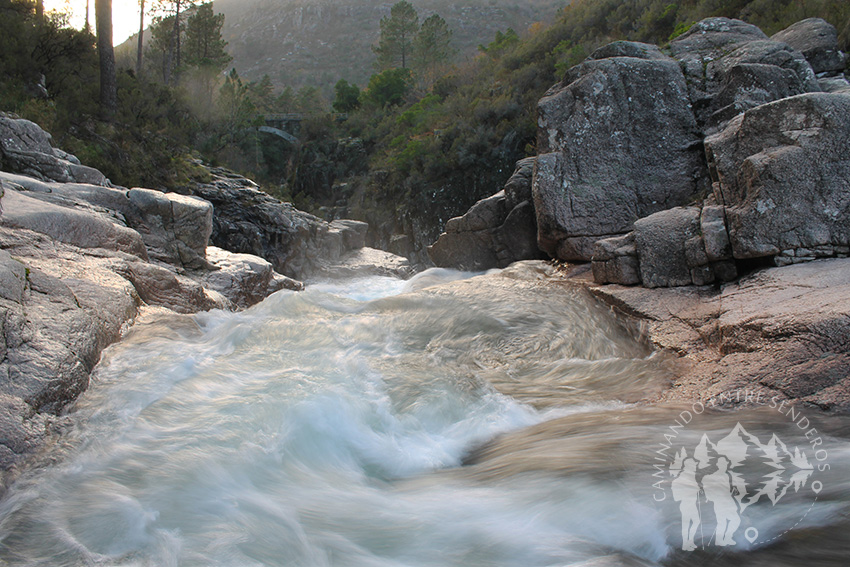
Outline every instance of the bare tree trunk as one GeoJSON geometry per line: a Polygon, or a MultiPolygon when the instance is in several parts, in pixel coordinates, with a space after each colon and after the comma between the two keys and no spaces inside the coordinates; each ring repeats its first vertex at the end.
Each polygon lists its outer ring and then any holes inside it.
{"type": "Polygon", "coordinates": [[[85,24],[84,29],[85,31],[90,33],[91,31],[90,18],[90,8],[91,0],[87,0],[86,3],[85,24]]]}
{"type": "Polygon", "coordinates": [[[145,0],[140,0],[140,18],[137,53],[136,72],[137,77],[141,75],[142,71],[143,55],[144,29],[145,0]]]}
{"type": "Polygon", "coordinates": [[[43,0],[37,0],[36,3],[36,13],[37,21],[42,21],[44,17],[44,4],[43,0]]]}
{"type": "Polygon", "coordinates": [[[176,0],[175,5],[175,17],[174,26],[172,34],[172,44],[169,56],[168,71],[168,78],[167,83],[172,83],[173,77],[173,83],[177,83],[177,74],[179,73],[180,61],[180,6],[181,0],[176,0]]]}
{"type": "Polygon", "coordinates": [[[112,0],[95,0],[95,9],[97,40],[97,48],[100,66],[100,95],[101,113],[106,120],[112,120],[117,109],[117,82],[112,37],[112,0]]]}

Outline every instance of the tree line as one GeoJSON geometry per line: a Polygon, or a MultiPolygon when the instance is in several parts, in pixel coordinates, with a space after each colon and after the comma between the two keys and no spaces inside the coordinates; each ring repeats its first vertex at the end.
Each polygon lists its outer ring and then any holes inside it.
{"type": "Polygon", "coordinates": [[[36,121],[55,134],[56,143],[107,174],[116,183],[174,190],[204,176],[195,159],[226,165],[256,179],[268,191],[322,216],[341,214],[366,220],[381,230],[421,235],[422,243],[433,237],[448,217],[460,214],[478,199],[497,191],[511,173],[516,160],[535,153],[537,100],[555,82],[596,48],[618,38],[664,44],[703,17],[720,15],[745,19],[771,34],[805,17],[820,16],[836,25],[845,50],[850,46],[850,1],[835,0],[575,0],[549,23],[533,25],[529,30],[504,30],[480,46],[477,58],[455,64],[450,29],[437,13],[422,20],[408,1],[397,2],[380,22],[381,34],[375,46],[375,72],[364,86],[338,80],[329,103],[318,88],[280,89],[268,77],[246,82],[229,65],[227,47],[220,35],[222,20],[209,6],[190,7],[182,0],[179,11],[172,5],[149,30],[150,37],[140,66],[136,52],[131,62],[115,65],[115,108],[108,120],[109,97],[102,95],[104,66],[99,64],[109,48],[98,49],[91,30],[70,30],[61,15],[40,13],[35,0],[0,0],[0,107],[36,121]],[[297,112],[305,113],[296,144],[256,132],[264,113],[297,112]],[[329,106],[345,116],[329,114],[329,106]]]}

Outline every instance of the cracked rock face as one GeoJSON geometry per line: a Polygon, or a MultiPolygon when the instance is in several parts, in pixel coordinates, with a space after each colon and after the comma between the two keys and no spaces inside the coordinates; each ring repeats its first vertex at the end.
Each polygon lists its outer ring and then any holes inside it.
{"type": "Polygon", "coordinates": [[[88,386],[89,373],[97,362],[102,349],[119,337],[126,324],[135,317],[140,300],[133,285],[113,271],[116,262],[137,261],[137,257],[118,251],[95,249],[88,253],[79,248],[61,243],[45,235],[18,228],[0,227],[0,319],[2,326],[0,373],[0,429],[3,435],[0,445],[0,469],[5,470],[19,462],[38,448],[54,415],[88,386]]]}
{"type": "Polygon", "coordinates": [[[802,53],[811,65],[815,73],[819,74],[833,75],[841,73],[845,68],[847,56],[838,49],[838,35],[834,26],[820,18],[809,18],[794,24],[772,36],[772,40],[785,43],[802,53]]]}
{"type": "Polygon", "coordinates": [[[708,400],[722,393],[744,389],[781,400],[788,399],[815,405],[825,410],[847,411],[850,407],[850,377],[847,372],[850,362],[850,259],[827,259],[808,263],[759,271],[720,289],[704,287],[653,289],[601,286],[593,289],[594,294],[626,313],[643,321],[649,338],[656,346],[675,352],[680,357],[672,368],[677,376],[672,387],[662,398],[669,401],[708,400]]]}
{"type": "Polygon", "coordinates": [[[809,251],[811,258],[847,253],[846,247],[850,244],[850,171],[850,95],[819,93],[788,98],[755,108],[736,118],[721,132],[705,140],[718,204],[725,207],[729,236],[734,257],[740,259],[782,255],[788,258],[803,258],[807,253],[797,254],[799,250],[809,251]]]}
{"type": "Polygon", "coordinates": [[[674,58],[682,65],[688,84],[689,95],[698,122],[702,128],[710,131],[721,127],[734,116],[751,108],[789,96],[821,90],[811,66],[802,53],[787,43],[769,39],[759,28],[741,21],[724,18],[709,18],[694,25],[688,32],[671,42],[670,50],[674,58]]]}
{"type": "Polygon", "coordinates": [[[194,187],[194,195],[212,203],[214,208],[211,243],[218,247],[238,253],[250,254],[264,258],[270,262],[276,271],[286,276],[300,280],[308,278],[320,270],[319,258],[334,262],[351,250],[363,245],[366,224],[354,221],[333,225],[293,207],[291,203],[284,203],[259,190],[255,184],[249,180],[219,169],[212,169],[213,181],[194,187]]]}
{"type": "MultiPolygon", "coordinates": [[[[591,259],[594,243],[599,239],[629,232],[638,219],[658,211],[685,204],[699,191],[704,172],[700,132],[689,104],[685,80],[678,63],[668,57],[643,59],[617,56],[605,59],[590,60],[571,69],[561,84],[551,89],[539,103],[538,158],[533,180],[533,191],[540,248],[554,258],[570,261],[591,259]]],[[[610,50],[615,54],[624,50],[610,50]]]]}

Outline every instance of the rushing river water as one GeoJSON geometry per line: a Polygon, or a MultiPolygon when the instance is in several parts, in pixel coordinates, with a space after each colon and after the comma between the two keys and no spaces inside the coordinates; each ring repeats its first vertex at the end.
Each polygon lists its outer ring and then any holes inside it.
{"type": "Polygon", "coordinates": [[[772,404],[732,413],[698,406],[655,407],[639,402],[666,387],[666,361],[636,339],[635,334],[580,287],[542,282],[537,270],[525,267],[470,280],[469,274],[432,270],[405,282],[382,277],[311,286],[304,292],[279,292],[246,312],[160,317],[136,326],[125,340],[108,350],[70,418],[72,423],[45,460],[51,462],[22,476],[0,504],[0,561],[10,565],[289,566],[439,566],[846,565],[850,554],[850,420],[772,404]],[[738,492],[717,495],[717,479],[729,479],[738,492]],[[717,531],[718,520],[731,515],[741,524],[717,531]],[[683,551],[683,541],[692,535],[696,550],[683,551]]]}

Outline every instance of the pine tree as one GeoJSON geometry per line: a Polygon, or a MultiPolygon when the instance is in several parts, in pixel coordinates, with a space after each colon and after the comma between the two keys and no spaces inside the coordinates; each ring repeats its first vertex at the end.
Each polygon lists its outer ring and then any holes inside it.
{"type": "Polygon", "coordinates": [[[158,0],[157,7],[157,12],[169,14],[168,16],[159,18],[160,25],[166,21],[170,22],[171,30],[163,29],[159,31],[162,36],[167,34],[167,43],[163,40],[162,47],[168,46],[164,51],[163,66],[163,77],[166,84],[176,83],[181,70],[182,60],[182,44],[185,25],[183,20],[186,10],[192,7],[194,0],[158,0]]]}
{"type": "Polygon", "coordinates": [[[447,63],[454,55],[455,51],[450,45],[452,33],[444,19],[435,13],[424,21],[413,44],[414,66],[420,73],[428,75],[436,68],[447,63]]]}
{"type": "Polygon", "coordinates": [[[220,120],[221,136],[219,140],[220,149],[236,142],[242,133],[252,127],[257,115],[256,110],[250,99],[248,86],[244,84],[235,69],[232,69],[225,78],[217,99],[217,103],[220,114],[220,120]]]}
{"type": "Polygon", "coordinates": [[[390,16],[382,18],[380,22],[381,34],[378,47],[373,46],[373,50],[378,57],[377,66],[380,70],[384,70],[398,67],[408,68],[413,50],[413,43],[419,28],[419,20],[417,12],[409,2],[403,0],[392,6],[390,16]]]}
{"type": "Polygon", "coordinates": [[[168,84],[170,80],[171,68],[171,51],[174,45],[172,40],[172,36],[174,24],[174,16],[156,17],[150,28],[151,39],[147,48],[146,66],[156,68],[162,79],[163,83],[168,84]]]}
{"type": "Polygon", "coordinates": [[[249,96],[252,103],[259,112],[264,113],[274,113],[276,109],[276,98],[274,90],[274,86],[268,74],[264,74],[260,81],[252,82],[248,84],[249,96]]]}
{"type": "Polygon", "coordinates": [[[224,14],[214,14],[212,2],[200,5],[196,11],[187,21],[185,45],[185,56],[184,61],[186,65],[202,68],[212,68],[218,72],[223,70],[233,58],[224,50],[228,42],[223,40],[221,31],[225,18],[224,14]]]}
{"type": "Polygon", "coordinates": [[[188,76],[181,82],[191,90],[195,89],[199,110],[203,113],[211,111],[214,87],[218,84],[220,75],[232,58],[225,50],[227,42],[222,39],[221,30],[225,19],[224,14],[214,14],[212,3],[206,3],[199,6],[193,15],[187,19],[184,47],[185,51],[183,62],[188,76]]]}

